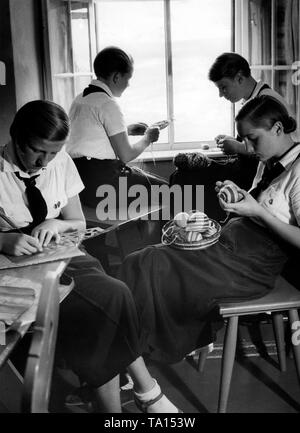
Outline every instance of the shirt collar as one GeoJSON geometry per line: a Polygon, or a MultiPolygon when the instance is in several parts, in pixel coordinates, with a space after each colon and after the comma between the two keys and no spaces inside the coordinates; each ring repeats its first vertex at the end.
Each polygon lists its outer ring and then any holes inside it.
{"type": "Polygon", "coordinates": [[[284,170],[288,170],[292,164],[293,164],[300,152],[300,143],[298,143],[293,147],[281,158],[277,161],[286,169],[284,170]]]}
{"type": "Polygon", "coordinates": [[[242,102],[242,106],[244,104],[251,99],[255,98],[258,94],[265,83],[262,81],[258,81],[255,86],[249,98],[247,99],[243,98],[242,102]]]}
{"type": "Polygon", "coordinates": [[[105,90],[109,95],[109,96],[114,97],[110,89],[105,83],[100,80],[96,79],[95,79],[91,81],[91,85],[93,85],[101,88],[105,90]]]}

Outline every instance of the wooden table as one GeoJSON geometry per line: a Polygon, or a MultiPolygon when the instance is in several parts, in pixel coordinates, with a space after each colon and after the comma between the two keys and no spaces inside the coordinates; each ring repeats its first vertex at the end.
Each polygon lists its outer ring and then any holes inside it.
{"type": "MultiPolygon", "coordinates": [[[[163,207],[159,205],[152,205],[140,209],[136,216],[130,218],[100,221],[97,217],[95,208],[83,206],[83,210],[88,227],[93,227],[98,226],[106,230],[107,235],[100,236],[83,242],[89,253],[99,259],[107,273],[115,276],[115,270],[126,255],[136,250],[144,247],[148,245],[160,242],[161,226],[162,225],[160,217],[163,207]],[[116,242],[113,242],[115,237],[116,242]]],[[[119,210],[120,215],[126,215],[128,208],[119,210]]]]}
{"type": "MultiPolygon", "coordinates": [[[[11,412],[18,412],[20,409],[20,404],[22,391],[23,379],[8,358],[20,340],[30,328],[32,322],[23,324],[21,320],[10,330],[5,334],[5,345],[0,346],[0,399],[3,405],[11,412]]],[[[63,272],[69,260],[57,261],[23,267],[0,270],[0,285],[10,286],[9,281],[10,279],[16,287],[16,277],[22,287],[30,287],[27,282],[31,282],[32,287],[40,286],[43,291],[43,283],[46,277],[53,278],[53,281],[58,280],[60,276],[63,272]]]]}

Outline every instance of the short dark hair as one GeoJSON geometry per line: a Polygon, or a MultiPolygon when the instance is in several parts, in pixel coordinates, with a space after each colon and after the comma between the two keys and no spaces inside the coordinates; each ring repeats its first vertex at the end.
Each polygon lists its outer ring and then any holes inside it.
{"type": "Polygon", "coordinates": [[[69,120],[68,116],[62,107],[55,103],[50,101],[40,100],[35,100],[25,104],[17,112],[10,128],[10,134],[13,141],[18,143],[21,147],[29,143],[33,143],[41,139],[52,141],[63,141],[68,137],[69,131],[69,120]]]}
{"type": "Polygon", "coordinates": [[[255,126],[268,130],[270,130],[277,121],[281,121],[285,133],[290,133],[295,131],[297,127],[296,120],[290,116],[285,106],[275,98],[268,95],[263,95],[252,99],[243,106],[235,118],[236,122],[246,120],[255,126]]]}
{"type": "Polygon", "coordinates": [[[123,50],[119,48],[114,46],[110,46],[105,48],[98,53],[93,63],[95,75],[102,78],[107,79],[112,73],[117,72],[124,74],[131,72],[133,68],[133,58],[123,50]]]}
{"type": "Polygon", "coordinates": [[[249,64],[245,58],[238,54],[230,52],[226,52],[217,57],[217,58],[211,67],[209,71],[209,80],[216,82],[224,78],[228,78],[233,79],[238,72],[242,72],[243,76],[248,77],[251,75],[251,72],[249,64]]]}

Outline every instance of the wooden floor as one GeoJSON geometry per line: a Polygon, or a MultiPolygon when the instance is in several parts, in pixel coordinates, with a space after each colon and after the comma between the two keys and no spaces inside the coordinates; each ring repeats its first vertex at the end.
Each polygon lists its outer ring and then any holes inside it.
{"type": "MultiPolygon", "coordinates": [[[[228,407],[228,413],[300,413],[300,386],[297,377],[293,358],[288,356],[287,361],[287,372],[281,373],[278,367],[275,346],[272,336],[272,328],[268,321],[259,326],[264,339],[265,343],[260,345],[258,341],[253,345],[254,333],[249,324],[241,325],[239,331],[240,342],[234,369],[228,407]]],[[[223,336],[221,331],[218,336],[214,351],[208,357],[203,374],[198,372],[194,358],[190,357],[175,365],[170,366],[153,363],[149,364],[149,368],[152,374],[158,381],[165,394],[185,413],[216,413],[222,348],[221,342],[223,336]]],[[[91,408],[86,406],[66,408],[64,404],[65,397],[77,384],[77,379],[70,371],[60,370],[56,372],[53,383],[51,410],[55,412],[89,412],[91,408]]],[[[139,413],[133,401],[132,390],[121,392],[123,404],[123,412],[128,413],[139,413]]]]}
{"type": "MultiPolygon", "coordinates": [[[[277,357],[270,317],[264,316],[258,325],[245,317],[239,327],[238,348],[235,362],[227,413],[300,413],[300,387],[293,359],[289,351],[287,358],[287,369],[286,373],[281,373],[278,367],[277,357]]],[[[218,332],[218,338],[214,345],[214,350],[209,354],[203,373],[198,373],[196,359],[190,356],[176,365],[164,365],[152,362],[147,364],[151,373],[158,381],[164,393],[185,413],[216,413],[217,409],[219,383],[224,329],[218,332]]],[[[56,367],[52,382],[50,412],[57,413],[92,413],[92,405],[88,403],[78,406],[66,406],[65,402],[68,395],[73,393],[79,385],[77,377],[70,370],[56,367]]],[[[124,413],[140,413],[133,401],[132,389],[121,392],[124,413]]],[[[0,405],[0,413],[7,412],[6,408],[0,405]]]]}

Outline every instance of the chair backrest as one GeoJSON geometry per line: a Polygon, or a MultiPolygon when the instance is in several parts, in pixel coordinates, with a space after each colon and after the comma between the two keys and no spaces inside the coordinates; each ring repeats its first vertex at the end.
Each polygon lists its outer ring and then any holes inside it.
{"type": "Polygon", "coordinates": [[[50,274],[46,276],[45,282],[42,288],[37,310],[36,320],[33,329],[33,335],[26,366],[24,380],[24,388],[22,402],[22,412],[39,413],[48,411],[49,400],[55,350],[58,323],[59,303],[59,297],[57,287],[57,279],[50,274]]]}

